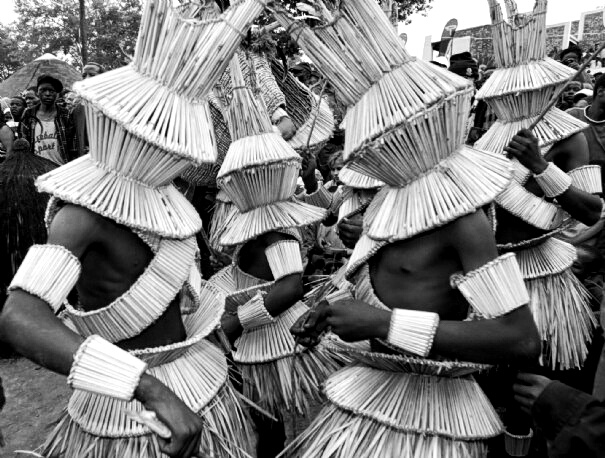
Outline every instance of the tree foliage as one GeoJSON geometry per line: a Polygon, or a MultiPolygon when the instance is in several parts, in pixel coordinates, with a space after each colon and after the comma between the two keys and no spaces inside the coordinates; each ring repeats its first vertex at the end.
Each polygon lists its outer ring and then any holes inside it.
{"type": "MultiPolygon", "coordinates": [[[[63,55],[77,67],[82,67],[80,30],[79,25],[79,0],[15,0],[15,9],[18,19],[10,25],[7,34],[13,46],[17,48],[13,55],[18,55],[22,65],[46,53],[63,55]]],[[[141,0],[86,0],[87,44],[90,58],[110,69],[126,64],[128,54],[133,54],[141,15],[141,0]]]]}

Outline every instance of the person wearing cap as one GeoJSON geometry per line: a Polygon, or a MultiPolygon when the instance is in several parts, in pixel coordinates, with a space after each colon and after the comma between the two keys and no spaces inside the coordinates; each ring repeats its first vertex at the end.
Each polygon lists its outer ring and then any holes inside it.
{"type": "Polygon", "coordinates": [[[32,152],[57,164],[62,165],[78,157],[78,149],[77,136],[73,119],[69,112],[56,103],[58,94],[64,89],[61,81],[48,74],[44,74],[37,78],[37,94],[40,100],[40,105],[25,110],[21,123],[20,132],[22,137],[30,143],[32,152]]]}
{"type": "Polygon", "coordinates": [[[592,100],[593,92],[591,89],[582,89],[576,93],[573,98],[573,104],[574,108],[584,108],[588,106],[592,100]]]}

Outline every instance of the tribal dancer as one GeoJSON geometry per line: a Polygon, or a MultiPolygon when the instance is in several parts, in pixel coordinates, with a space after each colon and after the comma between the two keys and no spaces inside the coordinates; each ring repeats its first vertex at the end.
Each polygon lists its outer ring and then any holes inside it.
{"type": "Polygon", "coordinates": [[[326,457],[479,457],[487,455],[485,440],[502,433],[502,423],[470,374],[490,363],[534,360],[539,355],[539,338],[527,305],[528,297],[514,254],[497,257],[496,245],[487,217],[480,209],[508,185],[511,178],[509,161],[504,156],[465,147],[466,121],[474,88],[468,81],[431,64],[410,58],[377,4],[363,0],[341,0],[333,12],[315,0],[312,15],[324,20],[313,28],[292,19],[286,11],[275,14],[350,106],[346,119],[345,159],[355,170],[385,183],[366,211],[364,218],[365,235],[359,240],[346,271],[355,285],[353,300],[341,292],[331,295],[293,328],[302,342],[309,343],[328,327],[346,341],[372,340],[372,351],[350,349],[348,353],[358,363],[331,375],[324,388],[329,402],[309,428],[285,451],[285,456],[326,457]]]}
{"type": "Polygon", "coordinates": [[[565,221],[571,217],[587,225],[596,224],[601,213],[601,200],[593,193],[602,193],[600,166],[590,166],[587,142],[582,132],[588,125],[556,108],[551,108],[531,132],[526,130],[546,106],[556,92],[574,74],[574,70],[546,57],[546,37],[545,24],[547,0],[538,0],[532,13],[518,14],[513,0],[506,0],[509,22],[504,20],[500,5],[496,0],[489,0],[495,55],[498,68],[477,94],[477,98],[485,100],[498,116],[498,120],[476,144],[477,148],[501,154],[508,153],[513,160],[514,180],[496,200],[498,207],[495,215],[496,235],[501,253],[515,252],[530,296],[530,306],[543,342],[542,364],[548,368],[565,370],[582,367],[588,353],[588,348],[595,322],[589,304],[589,294],[571,270],[576,254],[574,246],[553,237],[565,227],[565,221]]]}
{"type": "MultiPolygon", "coordinates": [[[[227,293],[227,310],[222,322],[223,329],[234,344],[233,358],[242,375],[244,394],[281,421],[285,415],[306,414],[310,400],[319,400],[319,384],[339,367],[337,361],[320,349],[302,352],[303,348],[296,349],[294,339],[289,330],[296,319],[309,309],[301,302],[303,290],[300,228],[322,220],[326,213],[324,209],[298,201],[293,196],[300,167],[301,157],[273,128],[265,110],[245,83],[238,58],[233,59],[231,77],[233,89],[226,116],[233,141],[218,174],[218,185],[233,203],[234,210],[229,216],[229,222],[220,235],[220,244],[236,247],[232,264],[211,278],[210,283],[227,293]]],[[[283,423],[271,424],[261,420],[256,422],[259,433],[258,456],[275,456],[283,447],[283,423]]]]}
{"type": "Polygon", "coordinates": [[[225,355],[204,338],[218,326],[223,310],[221,292],[203,283],[195,265],[197,248],[194,236],[202,222],[185,198],[169,183],[192,163],[211,162],[217,156],[205,97],[222,73],[249,25],[264,9],[263,1],[251,0],[238,1],[217,20],[199,21],[181,14],[166,0],[149,0],[145,6],[133,64],[78,83],[75,88],[86,107],[91,153],[38,178],[37,187],[53,196],[48,213],[49,235],[47,244],[32,247],[13,280],[0,319],[1,337],[29,358],[50,369],[68,375],[68,384],[75,389],[65,413],[41,451],[44,456],[74,458],[120,458],[128,456],[218,456],[245,457],[250,443],[249,428],[229,380],[225,355]],[[75,286],[79,304],[66,303],[66,297],[75,286]],[[65,325],[54,315],[65,306],[65,325]],[[182,319],[181,306],[189,309],[194,308],[182,319]]]}

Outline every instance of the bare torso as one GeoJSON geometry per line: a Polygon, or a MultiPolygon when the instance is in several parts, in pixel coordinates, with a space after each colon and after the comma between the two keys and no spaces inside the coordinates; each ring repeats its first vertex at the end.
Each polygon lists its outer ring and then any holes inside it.
{"type": "MultiPolygon", "coordinates": [[[[79,209],[88,213],[88,217],[93,217],[98,230],[94,242],[90,244],[80,260],[82,265],[82,273],[77,285],[80,306],[87,311],[93,310],[106,306],[126,292],[145,270],[153,257],[151,250],[139,237],[126,227],[95,214],[79,209]]],[[[180,314],[179,304],[176,299],[158,320],[137,336],[117,344],[122,347],[130,349],[164,345],[180,341],[186,337],[180,314]]]]}
{"type": "Polygon", "coordinates": [[[463,320],[467,315],[468,304],[459,292],[450,286],[450,275],[463,270],[458,254],[448,242],[449,238],[444,236],[449,230],[449,225],[409,240],[392,243],[381,249],[370,261],[370,274],[375,293],[384,304],[392,308],[404,308],[436,312],[442,319],[455,320],[463,320]]]}

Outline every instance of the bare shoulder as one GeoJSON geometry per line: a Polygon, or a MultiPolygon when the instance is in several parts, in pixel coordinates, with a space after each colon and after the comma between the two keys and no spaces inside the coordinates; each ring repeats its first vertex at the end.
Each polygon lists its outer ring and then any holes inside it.
{"type": "Polygon", "coordinates": [[[587,140],[583,132],[579,132],[567,138],[556,143],[548,153],[546,157],[548,160],[553,162],[559,167],[566,172],[585,165],[589,164],[589,149],[587,140]]]}
{"type": "Polygon", "coordinates": [[[62,245],[79,258],[91,244],[99,240],[105,222],[103,217],[85,208],[75,205],[67,204],[59,210],[53,219],[49,229],[49,234],[47,243],[51,244],[62,245]]]}
{"type": "Polygon", "coordinates": [[[459,218],[449,225],[447,234],[451,244],[459,254],[463,266],[465,271],[473,270],[487,263],[498,256],[494,232],[486,215],[482,210],[478,210],[473,213],[463,216],[459,218]]]}

